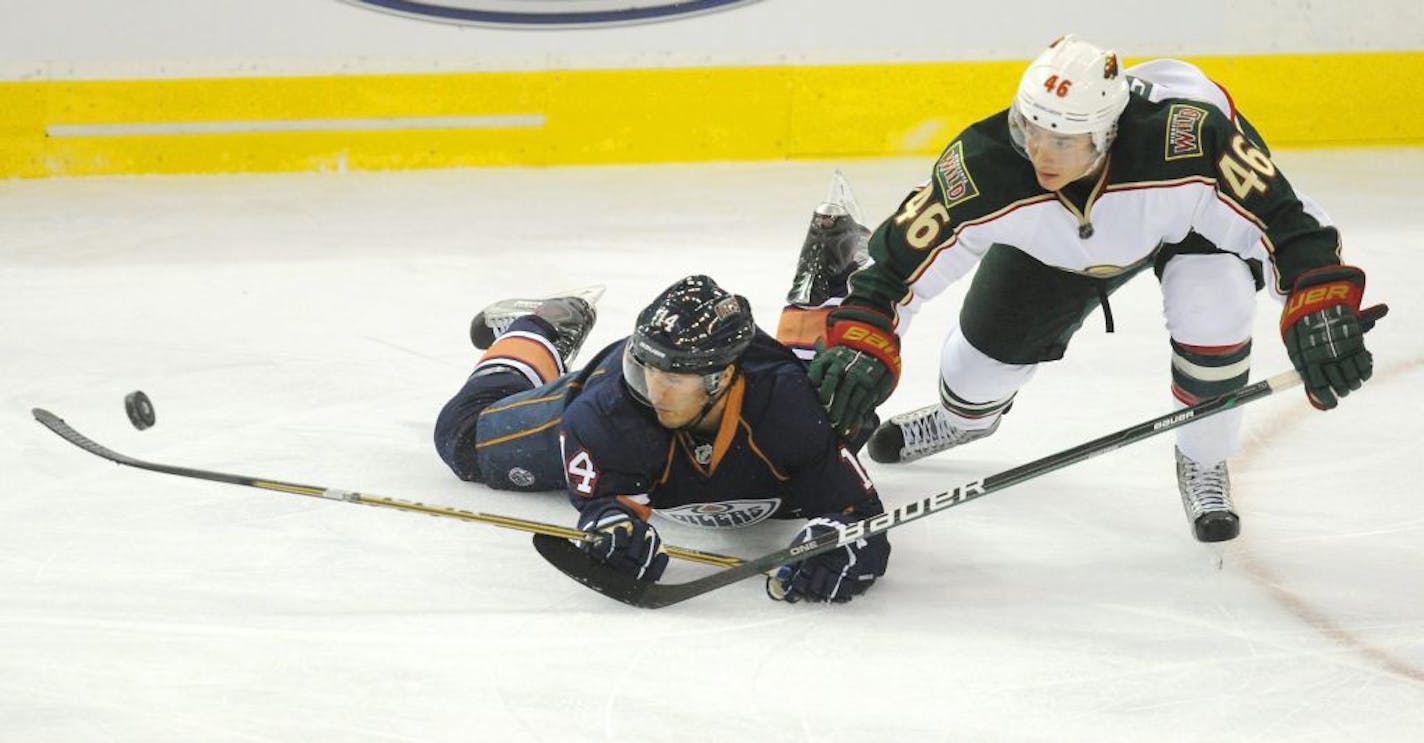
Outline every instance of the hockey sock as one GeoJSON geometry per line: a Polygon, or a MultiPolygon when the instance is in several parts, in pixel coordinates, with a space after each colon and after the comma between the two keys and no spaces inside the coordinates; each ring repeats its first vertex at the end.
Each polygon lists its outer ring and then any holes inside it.
{"type": "Polygon", "coordinates": [[[481,357],[475,368],[476,374],[495,367],[504,367],[522,374],[534,386],[545,384],[555,379],[566,371],[564,364],[553,342],[557,334],[548,322],[533,316],[526,316],[515,320],[481,357]]]}

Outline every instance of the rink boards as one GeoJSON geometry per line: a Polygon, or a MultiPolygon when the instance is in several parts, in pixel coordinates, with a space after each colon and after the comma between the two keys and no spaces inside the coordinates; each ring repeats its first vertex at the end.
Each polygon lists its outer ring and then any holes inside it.
{"type": "MultiPolygon", "coordinates": [[[[119,80],[21,81],[0,83],[0,178],[69,175],[373,170],[490,166],[730,161],[932,155],[964,126],[1005,106],[1024,63],[1020,61],[735,67],[119,80]]],[[[1278,148],[1424,145],[1424,101],[1400,93],[1424,73],[1424,52],[1372,52],[1192,58],[1230,91],[1240,107],[1278,148]]]]}

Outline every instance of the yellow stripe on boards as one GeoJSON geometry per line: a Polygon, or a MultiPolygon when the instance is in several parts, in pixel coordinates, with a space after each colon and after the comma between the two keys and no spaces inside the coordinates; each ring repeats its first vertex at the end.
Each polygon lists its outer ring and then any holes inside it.
{"type": "MultiPolygon", "coordinates": [[[[60,175],[368,170],[481,166],[686,162],[935,155],[966,125],[1006,106],[1025,63],[1016,61],[861,65],[752,67],[159,80],[0,82],[0,178],[60,175]]],[[[1190,58],[1228,88],[1238,104],[1274,147],[1398,146],[1424,145],[1424,99],[1401,94],[1400,82],[1424,77],[1424,52],[1190,58]]]]}
{"type": "Polygon", "coordinates": [[[1424,98],[1411,94],[1424,71],[1424,52],[1394,53],[1357,53],[1193,58],[1189,59],[1228,89],[1238,107],[1272,147],[1307,148],[1369,146],[1424,146],[1424,98]]]}

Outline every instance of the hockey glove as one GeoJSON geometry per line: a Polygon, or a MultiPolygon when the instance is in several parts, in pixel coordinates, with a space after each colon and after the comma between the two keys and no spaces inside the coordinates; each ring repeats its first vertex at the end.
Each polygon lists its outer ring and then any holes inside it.
{"type": "MultiPolygon", "coordinates": [[[[857,540],[800,562],[781,566],[775,575],[767,577],[766,590],[771,599],[793,603],[802,600],[843,603],[864,592],[886,571],[891,546],[883,533],[857,540]]],[[[793,547],[834,531],[847,522],[837,514],[812,518],[791,542],[793,547]]]]}
{"type": "Polygon", "coordinates": [[[627,506],[615,500],[592,501],[582,509],[578,523],[579,528],[588,532],[600,532],[600,537],[581,543],[582,549],[594,559],[637,579],[655,582],[660,578],[667,565],[669,558],[662,548],[661,540],[656,529],[627,506]]]}
{"type": "Polygon", "coordinates": [[[872,311],[855,308],[842,308],[830,314],[829,346],[818,353],[808,366],[808,376],[828,414],[832,426],[844,436],[849,437],[867,416],[890,396],[898,381],[901,367],[899,344],[888,317],[872,311]]]}
{"type": "Polygon", "coordinates": [[[1302,378],[1308,398],[1314,407],[1323,410],[1334,408],[1338,403],[1337,399],[1360,387],[1372,375],[1372,356],[1364,346],[1363,334],[1388,312],[1387,306],[1382,304],[1360,311],[1365,281],[1364,271],[1352,266],[1341,265],[1314,269],[1300,276],[1287,299],[1281,321],[1282,336],[1290,359],[1302,378]]]}

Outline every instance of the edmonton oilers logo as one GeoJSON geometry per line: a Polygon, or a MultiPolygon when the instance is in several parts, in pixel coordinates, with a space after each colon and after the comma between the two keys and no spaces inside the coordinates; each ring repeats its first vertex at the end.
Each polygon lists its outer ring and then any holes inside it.
{"type": "Polygon", "coordinates": [[[427,20],[465,24],[533,28],[549,28],[654,22],[749,4],[758,0],[434,0],[419,2],[403,0],[345,0],[350,3],[374,9],[427,20]]]}

